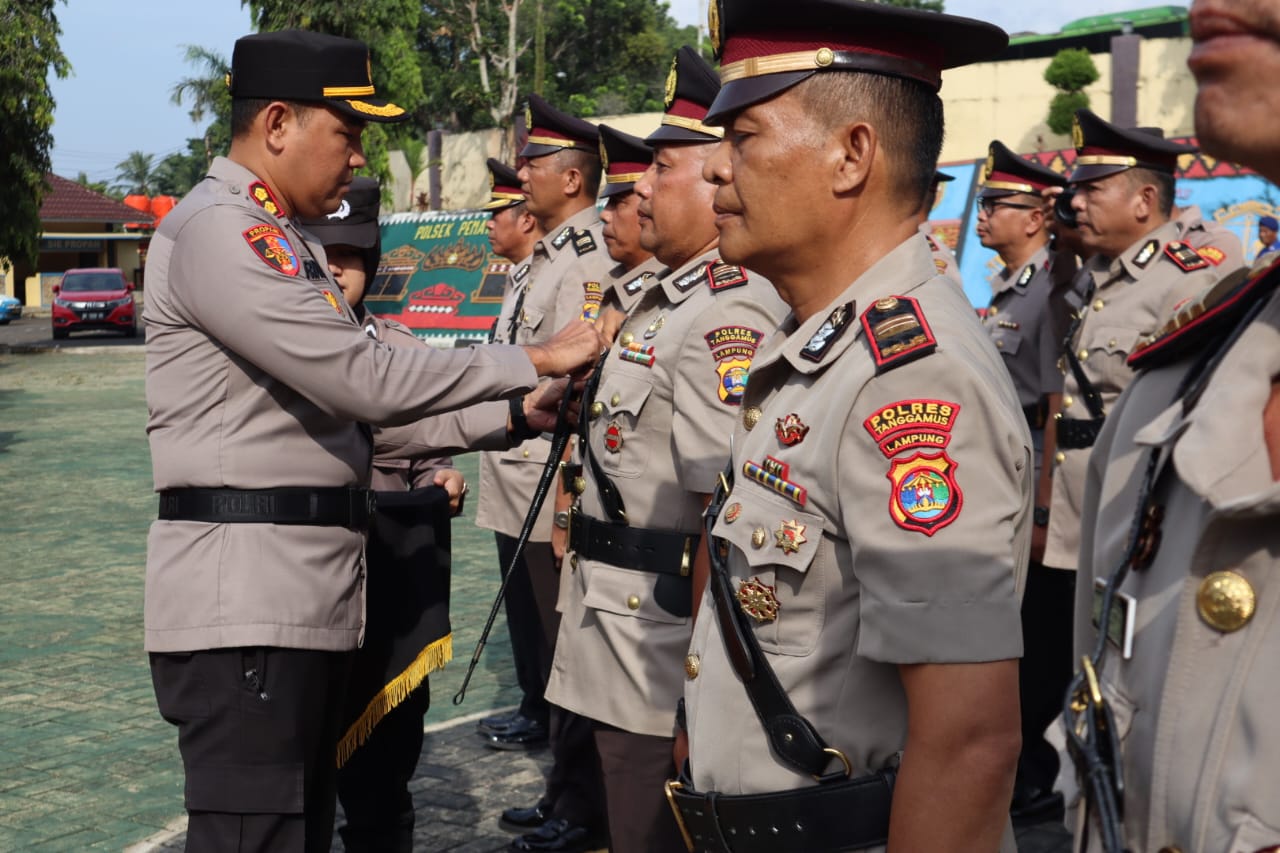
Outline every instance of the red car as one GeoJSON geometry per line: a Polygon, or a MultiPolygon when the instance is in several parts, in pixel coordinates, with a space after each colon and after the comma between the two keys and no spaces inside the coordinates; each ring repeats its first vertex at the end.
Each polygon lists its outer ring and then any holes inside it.
{"type": "Polygon", "coordinates": [[[119,268],[82,268],[65,271],[60,285],[53,286],[52,333],[55,339],[66,338],[72,331],[106,329],[119,331],[128,337],[137,337],[137,323],[133,284],[128,282],[119,268]]]}

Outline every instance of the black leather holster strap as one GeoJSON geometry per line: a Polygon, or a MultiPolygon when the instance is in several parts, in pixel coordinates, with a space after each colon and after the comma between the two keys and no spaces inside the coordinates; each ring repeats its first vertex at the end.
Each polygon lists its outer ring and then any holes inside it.
{"type": "Polygon", "coordinates": [[[164,490],[159,493],[159,520],[192,521],[214,523],[264,523],[347,527],[358,530],[367,530],[376,505],[375,493],[367,489],[335,488],[283,487],[270,489],[247,490],[214,488],[187,488],[164,490]]]}
{"type": "Polygon", "coordinates": [[[745,795],[701,793],[673,784],[669,794],[683,828],[699,853],[773,853],[777,851],[804,851],[808,853],[833,853],[879,846],[887,842],[895,772],[889,769],[869,776],[782,792],[745,795]]]}
{"type": "Polygon", "coordinates": [[[1104,423],[1105,418],[1083,419],[1074,419],[1062,418],[1056,425],[1057,446],[1062,449],[1085,449],[1093,446],[1104,423]]]}
{"type": "Polygon", "coordinates": [[[580,557],[625,569],[682,577],[690,577],[696,536],[669,531],[636,528],[591,518],[576,512],[571,513],[569,532],[569,545],[580,557]]]}
{"type": "Polygon", "coordinates": [[[1030,429],[1035,430],[1044,428],[1047,417],[1047,403],[1043,397],[1038,402],[1028,405],[1022,407],[1023,413],[1030,429]]]}

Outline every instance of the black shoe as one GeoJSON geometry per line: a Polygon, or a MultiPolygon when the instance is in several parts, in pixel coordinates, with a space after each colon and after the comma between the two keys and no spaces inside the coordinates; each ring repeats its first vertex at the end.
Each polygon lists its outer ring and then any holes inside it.
{"type": "Polygon", "coordinates": [[[599,842],[586,827],[573,824],[564,819],[554,818],[545,822],[538,830],[520,837],[511,842],[508,849],[517,853],[585,853],[598,848],[599,842]]]}
{"type": "Polygon", "coordinates": [[[499,826],[507,831],[523,834],[539,828],[550,818],[550,806],[541,801],[534,806],[521,808],[517,807],[509,808],[503,811],[499,820],[499,826]]]}
{"type": "Polygon", "coordinates": [[[483,718],[477,722],[477,731],[483,735],[501,732],[511,727],[521,716],[519,710],[514,710],[507,713],[483,718]]]}
{"type": "Polygon", "coordinates": [[[548,742],[548,733],[546,727],[535,721],[522,717],[514,725],[504,731],[481,735],[485,744],[491,748],[505,750],[530,750],[545,747],[548,742]]]}
{"type": "Polygon", "coordinates": [[[1060,792],[1038,789],[1016,789],[1010,812],[1011,823],[1020,828],[1051,822],[1061,823],[1064,818],[1064,799],[1060,792]]]}

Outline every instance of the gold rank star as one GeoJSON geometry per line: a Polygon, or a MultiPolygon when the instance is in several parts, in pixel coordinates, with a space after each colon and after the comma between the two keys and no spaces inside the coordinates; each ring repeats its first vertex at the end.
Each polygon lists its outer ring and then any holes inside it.
{"type": "Polygon", "coordinates": [[[782,522],[779,529],[775,533],[775,545],[785,553],[795,553],[800,550],[800,546],[808,541],[804,534],[806,526],[795,520],[782,522]]]}

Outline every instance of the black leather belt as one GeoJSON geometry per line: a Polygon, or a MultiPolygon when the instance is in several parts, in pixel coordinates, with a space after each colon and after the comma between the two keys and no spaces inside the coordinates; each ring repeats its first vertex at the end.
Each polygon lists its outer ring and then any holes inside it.
{"type": "Polygon", "coordinates": [[[368,489],[334,488],[283,487],[279,488],[250,490],[211,488],[185,488],[160,491],[158,518],[162,520],[193,521],[213,523],[264,523],[347,527],[358,530],[366,530],[375,509],[376,501],[374,492],[368,489]]]}
{"type": "Polygon", "coordinates": [[[569,547],[581,557],[621,568],[666,575],[690,577],[696,536],[670,531],[637,528],[590,518],[576,511],[571,514],[569,529],[569,547]]]}
{"type": "Polygon", "coordinates": [[[667,795],[690,849],[703,853],[773,853],[780,850],[820,853],[865,849],[886,844],[896,771],[886,770],[875,774],[788,791],[746,795],[697,793],[677,782],[668,782],[667,795]]]}
{"type": "Polygon", "coordinates": [[[1084,419],[1075,419],[1063,418],[1056,423],[1057,446],[1061,449],[1085,449],[1093,446],[1104,423],[1106,418],[1084,419]]]}
{"type": "Polygon", "coordinates": [[[1047,406],[1043,398],[1035,404],[1026,405],[1022,407],[1023,413],[1030,429],[1035,430],[1044,428],[1047,417],[1047,406]]]}

